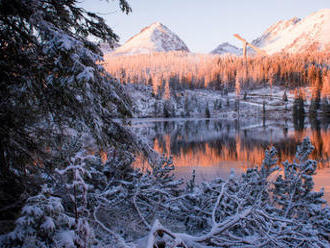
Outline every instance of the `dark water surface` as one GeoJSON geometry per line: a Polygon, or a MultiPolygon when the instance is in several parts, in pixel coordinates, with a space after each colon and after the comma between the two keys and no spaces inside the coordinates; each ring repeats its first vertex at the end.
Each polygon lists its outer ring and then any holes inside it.
{"type": "MultiPolygon", "coordinates": [[[[297,124],[283,121],[241,120],[234,120],[230,121],[224,120],[182,119],[137,119],[131,121],[134,132],[146,138],[147,142],[158,152],[173,156],[173,161],[176,168],[175,173],[178,178],[190,179],[194,169],[196,172],[196,178],[198,182],[211,180],[217,177],[227,178],[232,168],[238,173],[262,163],[265,149],[273,145],[278,151],[279,163],[286,160],[293,161],[295,157],[296,148],[306,136],[310,137],[315,149],[310,158],[318,161],[318,168],[317,173],[314,177],[315,189],[319,190],[323,187],[325,191],[326,199],[330,202],[330,124],[317,122],[312,124],[304,123],[297,124]]],[[[147,166],[145,161],[140,157],[136,160],[136,166],[142,167],[147,166]]]]}

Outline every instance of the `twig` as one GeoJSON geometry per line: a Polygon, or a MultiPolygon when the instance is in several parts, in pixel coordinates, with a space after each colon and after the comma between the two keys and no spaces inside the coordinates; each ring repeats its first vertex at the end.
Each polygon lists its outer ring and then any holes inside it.
{"type": "Polygon", "coordinates": [[[227,183],[225,183],[221,185],[221,190],[220,194],[219,194],[216,202],[212,212],[212,221],[213,225],[216,225],[217,223],[215,218],[216,210],[219,204],[224,192],[224,188],[226,184],[227,183]]]}

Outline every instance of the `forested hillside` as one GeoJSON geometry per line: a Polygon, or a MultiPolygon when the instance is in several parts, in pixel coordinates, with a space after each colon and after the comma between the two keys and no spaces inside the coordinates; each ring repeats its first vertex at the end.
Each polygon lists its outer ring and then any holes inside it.
{"type": "Polygon", "coordinates": [[[271,56],[261,57],[249,57],[246,62],[241,57],[233,56],[223,56],[196,54],[191,54],[183,52],[170,52],[168,53],[159,53],[125,56],[113,56],[110,54],[106,55],[104,65],[106,70],[116,77],[122,82],[138,83],[152,85],[155,91],[165,83],[177,88],[204,88],[219,89],[230,88],[247,89],[265,85],[281,85],[289,88],[293,88],[305,86],[314,88],[324,96],[330,96],[330,52],[297,54],[279,54],[271,56]]]}
{"type": "Polygon", "coordinates": [[[133,98],[136,106],[133,116],[138,117],[160,117],[189,116],[218,117],[224,115],[233,116],[232,112],[238,112],[234,115],[250,116],[265,115],[266,110],[275,110],[287,117],[295,111],[292,106],[296,106],[299,102],[303,102],[307,112],[311,112],[312,117],[316,117],[318,110],[323,117],[330,118],[330,69],[329,53],[281,54],[263,57],[249,57],[246,62],[242,57],[230,56],[223,56],[196,54],[190,54],[183,52],[169,52],[124,56],[114,56],[110,54],[106,55],[104,63],[105,69],[117,78],[123,84],[128,84],[127,88],[129,93],[133,98]],[[211,110],[212,114],[205,114],[211,110]]]}

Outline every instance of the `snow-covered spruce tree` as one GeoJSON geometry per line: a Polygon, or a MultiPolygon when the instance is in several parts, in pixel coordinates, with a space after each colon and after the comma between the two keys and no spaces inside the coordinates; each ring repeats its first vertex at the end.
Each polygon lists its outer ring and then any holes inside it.
{"type": "MultiPolygon", "coordinates": [[[[93,232],[89,225],[89,218],[90,212],[88,208],[88,192],[93,188],[85,180],[85,178],[91,178],[90,170],[87,167],[86,163],[88,159],[88,156],[84,150],[81,150],[75,154],[75,156],[70,159],[70,164],[63,169],[56,169],[56,172],[63,178],[58,182],[63,182],[66,192],[67,190],[66,196],[71,200],[71,204],[67,204],[71,207],[70,211],[74,217],[75,222],[73,227],[74,231],[74,243],[76,247],[86,248],[91,246],[90,245],[93,241],[93,232]]],[[[95,156],[89,156],[93,158],[95,156]]]]}
{"type": "MultiPolygon", "coordinates": [[[[0,237],[0,244],[9,247],[63,247],[77,247],[81,248],[94,247],[129,247],[126,241],[143,235],[149,230],[148,224],[153,222],[154,217],[163,218],[165,211],[160,211],[165,203],[180,193],[176,186],[181,183],[176,181],[169,173],[173,170],[169,160],[160,160],[149,173],[144,173],[131,167],[133,159],[132,153],[126,150],[112,148],[109,154],[112,158],[104,165],[99,154],[91,154],[79,139],[74,139],[63,147],[63,157],[67,159],[67,163],[58,163],[58,167],[49,182],[52,188],[45,188],[39,196],[29,198],[23,209],[22,215],[29,215],[24,223],[18,220],[16,224],[16,228],[13,232],[0,237]],[[45,236],[44,231],[44,219],[50,219],[46,216],[50,215],[47,200],[43,195],[57,196],[51,199],[60,203],[59,214],[66,216],[70,222],[67,226],[58,223],[54,220],[53,230],[45,236]],[[33,209],[32,203],[40,207],[33,211],[26,212],[25,209],[33,209]],[[33,239],[30,246],[23,241],[33,239]],[[31,218],[38,218],[38,221],[31,221],[31,218]],[[44,202],[35,201],[31,199],[40,199],[44,202]],[[159,206],[155,206],[156,198],[159,206]],[[147,209],[144,204],[150,204],[147,209]],[[29,232],[20,232],[25,229],[29,232]]],[[[50,212],[56,217],[58,213],[50,212]]]]}
{"type": "MultiPolygon", "coordinates": [[[[314,235],[323,235],[326,239],[330,230],[330,219],[320,219],[320,216],[326,217],[329,213],[329,209],[321,206],[327,202],[322,198],[324,194],[323,191],[315,192],[312,190],[314,185],[312,176],[316,173],[317,166],[316,161],[307,159],[312,152],[314,148],[310,142],[309,138],[305,138],[300,146],[297,147],[296,157],[296,161],[290,163],[287,161],[283,163],[284,169],[284,175],[279,175],[274,183],[273,196],[277,205],[280,206],[279,213],[282,217],[298,220],[302,225],[309,226],[313,229],[314,235]],[[327,235],[325,231],[325,230],[327,230],[327,235]]],[[[306,231],[303,228],[302,231],[306,231]]]]}
{"type": "MultiPolygon", "coordinates": [[[[17,245],[20,247],[73,247],[86,248],[97,242],[94,238],[94,233],[89,224],[90,218],[88,202],[90,199],[89,193],[93,187],[86,181],[92,177],[97,169],[97,167],[91,169],[90,165],[101,164],[101,161],[96,161],[98,156],[90,155],[84,148],[78,138],[71,137],[71,142],[66,142],[62,149],[60,156],[54,156],[51,162],[57,165],[57,169],[51,175],[43,174],[44,177],[51,177],[43,180],[49,183],[44,186],[40,194],[28,199],[22,211],[23,216],[16,221],[16,227],[14,231],[8,234],[3,236],[4,243],[10,247],[17,245]],[[29,230],[25,232],[20,231],[20,229],[29,230]],[[34,242],[27,243],[31,238],[34,242]],[[36,221],[31,221],[33,217],[36,221]],[[62,221],[66,221],[63,225],[62,221]]],[[[95,184],[100,182],[100,175],[95,176],[95,184]]]]}
{"type": "MultiPolygon", "coordinates": [[[[118,38],[99,16],[80,8],[76,0],[51,1],[39,0],[2,0],[0,4],[0,68],[2,75],[0,82],[0,179],[1,183],[11,182],[12,187],[0,187],[7,200],[2,202],[19,202],[19,195],[23,192],[31,193],[36,187],[25,187],[40,170],[51,170],[58,165],[48,162],[53,159],[54,154],[62,149],[62,145],[73,132],[84,132],[90,134],[99,146],[116,145],[117,147],[131,139],[125,130],[119,124],[112,122],[111,117],[116,116],[126,116],[130,114],[130,101],[121,86],[105,72],[101,64],[102,54],[99,48],[87,38],[91,36],[103,40],[112,45],[118,38]]],[[[119,0],[121,10],[128,13],[130,8],[125,0],[119,0]]]]}
{"type": "MultiPolygon", "coordinates": [[[[0,39],[1,47],[0,64],[3,75],[1,79],[1,137],[1,172],[10,170],[10,164],[19,164],[16,166],[25,166],[21,163],[13,163],[17,159],[30,158],[35,150],[39,150],[42,134],[36,140],[34,135],[41,134],[47,131],[47,140],[57,133],[51,130],[61,127],[77,127],[78,125],[87,127],[101,140],[106,140],[100,136],[107,130],[106,122],[111,115],[126,113],[129,102],[118,84],[107,75],[100,63],[102,59],[101,52],[97,46],[88,40],[86,36],[93,36],[113,44],[118,38],[104,22],[102,18],[77,6],[77,1],[46,1],[40,0],[28,1],[22,0],[8,1],[0,1],[0,18],[1,30],[0,39]]],[[[120,0],[120,5],[123,11],[129,13],[130,9],[125,0],[120,0]]]]}
{"type": "Polygon", "coordinates": [[[267,152],[261,168],[250,169],[240,177],[231,175],[227,181],[218,180],[199,186],[189,183],[187,190],[180,198],[172,208],[179,208],[173,217],[182,222],[187,216],[191,219],[184,222],[186,229],[180,229],[179,225],[170,228],[176,231],[174,232],[168,229],[156,219],[149,234],[146,246],[151,248],[159,244],[165,244],[174,247],[308,247],[329,247],[329,207],[322,208],[321,194],[317,192],[312,192],[311,174],[315,164],[306,158],[312,149],[309,141],[307,138],[297,150],[297,157],[301,163],[296,165],[297,171],[286,181],[281,181],[282,176],[275,176],[275,187],[273,183],[273,173],[279,169],[276,165],[276,150],[273,148],[267,152]],[[277,200],[279,187],[283,186],[281,202],[277,200]],[[203,220],[204,225],[199,227],[200,220],[203,220]],[[292,211],[288,211],[289,204],[292,211]],[[299,174],[299,170],[305,172],[299,174]],[[282,185],[279,185],[280,180],[282,185]]]}
{"type": "Polygon", "coordinates": [[[75,233],[74,232],[75,219],[67,215],[64,210],[61,199],[57,196],[53,194],[53,190],[46,185],[44,185],[40,194],[30,197],[27,201],[21,212],[21,216],[16,221],[16,226],[14,230],[7,235],[0,237],[0,241],[1,247],[8,247],[12,248],[16,247],[27,248],[33,248],[38,247],[42,248],[55,247],[75,247],[74,240],[75,233]]]}
{"type": "Polygon", "coordinates": [[[173,209],[178,209],[174,212],[175,218],[184,223],[185,229],[188,233],[193,234],[200,233],[201,230],[210,230],[212,227],[212,221],[209,220],[214,210],[214,216],[217,220],[226,218],[235,214],[239,205],[243,208],[255,204],[257,200],[261,203],[268,204],[268,191],[266,189],[268,184],[267,180],[274,170],[278,170],[278,167],[275,167],[276,161],[276,148],[269,149],[271,150],[266,150],[265,159],[260,169],[257,168],[249,169],[243,174],[239,182],[237,177],[233,172],[227,182],[219,178],[211,182],[204,182],[200,185],[196,185],[194,182],[195,175],[193,172],[193,178],[188,183],[185,193],[181,196],[181,200],[176,203],[178,204],[173,206],[173,209]],[[214,206],[218,200],[219,202],[215,211],[214,206]],[[240,199],[240,203],[234,200],[240,199]]]}
{"type": "Polygon", "coordinates": [[[131,163],[129,155],[123,151],[120,153],[112,154],[104,169],[105,174],[108,179],[106,187],[100,193],[95,195],[96,199],[96,205],[93,215],[97,225],[103,228],[106,234],[114,237],[114,240],[120,241],[120,236],[124,238],[128,241],[133,241],[145,235],[151,228],[151,226],[155,219],[161,219],[166,221],[171,210],[171,205],[175,199],[179,196],[180,192],[179,186],[183,182],[175,180],[172,172],[174,168],[171,159],[162,158],[151,168],[145,172],[139,170],[126,165],[131,163]]]}

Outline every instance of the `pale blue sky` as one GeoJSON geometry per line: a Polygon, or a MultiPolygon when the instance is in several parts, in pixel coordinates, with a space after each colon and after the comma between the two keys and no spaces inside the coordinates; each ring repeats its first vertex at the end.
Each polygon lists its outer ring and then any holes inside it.
{"type": "Polygon", "coordinates": [[[133,12],[128,15],[121,13],[117,5],[117,1],[95,0],[81,0],[81,5],[87,9],[102,15],[108,23],[121,38],[119,43],[123,44],[130,37],[137,33],[143,28],[154,22],[159,21],[165,25],[178,35],[187,45],[192,52],[199,52],[208,53],[218,45],[223,42],[229,42],[240,47],[240,42],[233,37],[233,33],[238,33],[249,41],[251,41],[261,35],[269,26],[278,21],[284,19],[290,19],[294,17],[305,17],[314,12],[326,8],[330,8],[330,0],[128,0],[132,8],[133,12]]]}

